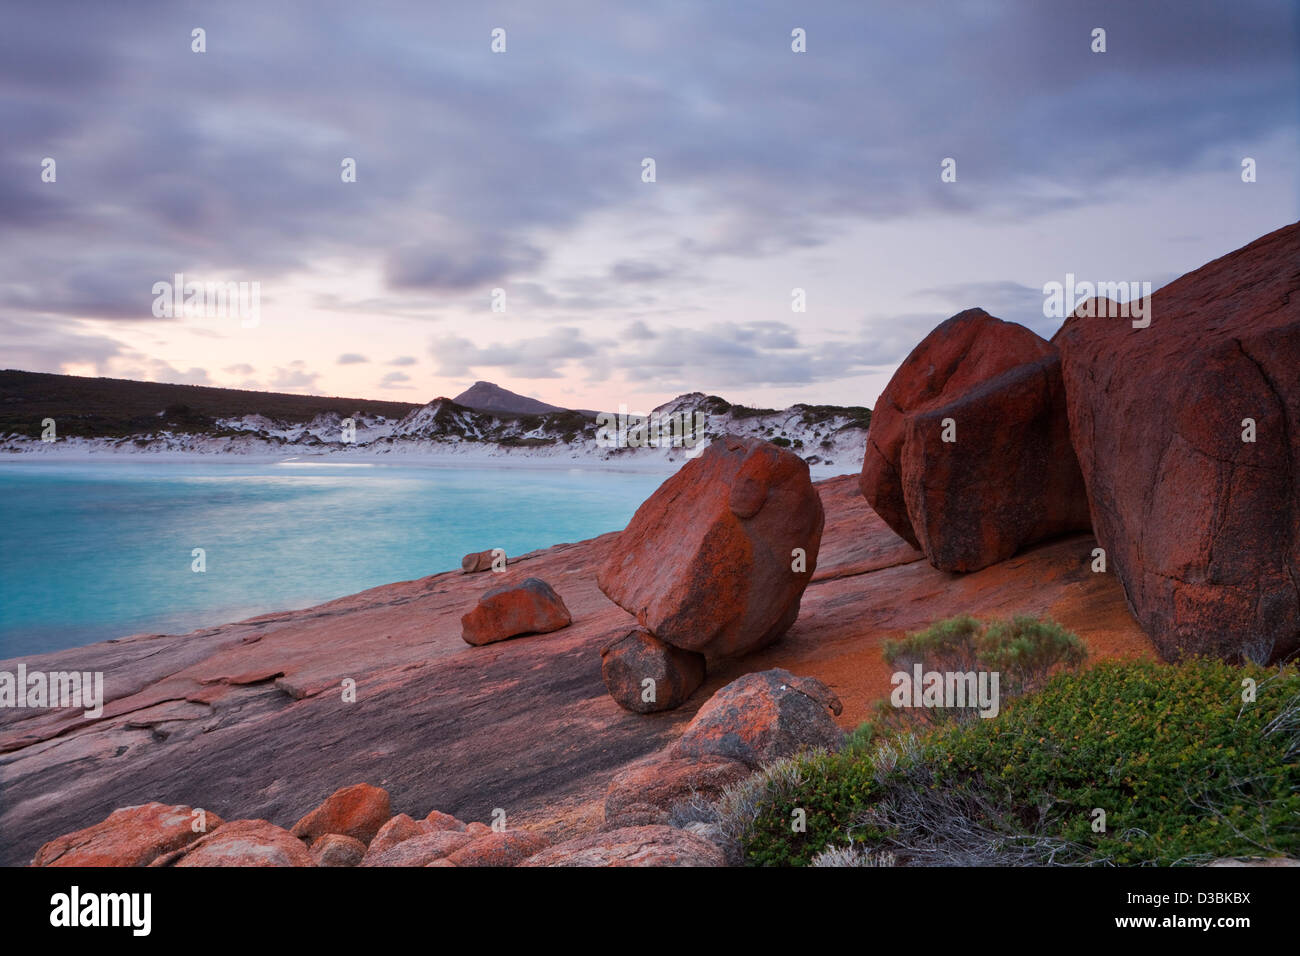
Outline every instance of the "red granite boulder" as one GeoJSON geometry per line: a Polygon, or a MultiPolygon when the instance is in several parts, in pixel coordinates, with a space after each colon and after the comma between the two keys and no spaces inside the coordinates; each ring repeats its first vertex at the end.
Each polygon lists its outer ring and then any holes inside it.
{"type": "Polygon", "coordinates": [[[292,833],[309,844],[321,836],[330,833],[348,835],[368,845],[383,825],[389,820],[391,811],[389,795],[385,789],[362,783],[337,790],[319,806],[300,819],[292,828],[292,833]]]}
{"type": "Polygon", "coordinates": [[[493,832],[479,836],[447,857],[449,862],[459,867],[512,867],[549,846],[551,842],[541,834],[520,829],[493,832]]]}
{"type": "Polygon", "coordinates": [[[720,689],[702,706],[669,753],[676,757],[718,756],[741,762],[752,768],[791,755],[805,748],[839,749],[844,735],[831,716],[841,714],[842,704],[826,685],[814,678],[798,677],[783,669],[773,669],[745,675],[720,689]]]}
{"type": "Polygon", "coordinates": [[[796,620],[802,595],[814,572],[824,521],[822,503],[810,480],[808,465],[796,455],[762,440],[723,436],[665,482],[639,509],[615,542],[596,579],[602,591],[663,642],[713,658],[730,657],[752,652],[777,640],[796,620]]]}
{"type": "Polygon", "coordinates": [[[1107,552],[1109,571],[1119,577],[1134,615],[1167,660],[1197,653],[1264,660],[1283,657],[1300,647],[1300,224],[1291,224],[1180,278],[1152,295],[1145,327],[1135,327],[1131,316],[1115,315],[1103,299],[1084,303],[1053,338],[1061,353],[1072,439],[1086,480],[1096,537],[1107,552]]]}
{"type": "Polygon", "coordinates": [[[326,834],[315,841],[311,846],[309,852],[317,867],[350,867],[358,865],[364,857],[367,851],[366,845],[358,839],[340,834],[326,834]]]}
{"type": "Polygon", "coordinates": [[[223,824],[216,814],[204,811],[200,816],[192,807],[151,802],[147,804],[117,809],[99,824],[61,836],[42,845],[32,861],[32,866],[78,867],[146,867],[156,859],[196,841],[223,824]],[[196,825],[204,828],[196,831],[196,825]]]}
{"type": "Polygon", "coordinates": [[[425,866],[434,860],[446,858],[469,843],[474,837],[464,832],[445,830],[433,830],[408,839],[377,852],[368,850],[360,865],[364,867],[408,867],[425,866]]]}
{"type": "Polygon", "coordinates": [[[504,640],[526,634],[547,633],[569,625],[573,619],[560,596],[544,581],[531,577],[517,583],[508,583],[489,589],[478,600],[476,607],[462,617],[462,637],[467,643],[477,646],[504,640]]]}
{"type": "Polygon", "coordinates": [[[291,833],[264,820],[238,820],[223,824],[208,835],[167,857],[161,857],[153,862],[152,866],[201,867],[313,867],[316,863],[307,847],[291,833]]]}
{"type": "Polygon", "coordinates": [[[642,628],[632,628],[603,648],[601,654],[603,679],[611,697],[623,708],[638,713],[648,713],[673,709],[683,704],[704,681],[706,668],[704,655],[677,648],[660,640],[642,628]]]}
{"type": "MultiPolygon", "coordinates": [[[[491,569],[500,549],[491,549],[465,555],[462,560],[462,573],[474,573],[491,569]]],[[[500,551],[500,555],[503,562],[505,558],[504,551],[500,551]]]]}
{"type": "Polygon", "coordinates": [[[1088,500],[1071,444],[1059,356],[1053,346],[1031,331],[973,308],[942,323],[915,348],[888,383],[874,411],[859,483],[866,499],[895,532],[925,552],[932,566],[947,571],[974,571],[1006,559],[1028,544],[1089,527],[1088,500]]]}

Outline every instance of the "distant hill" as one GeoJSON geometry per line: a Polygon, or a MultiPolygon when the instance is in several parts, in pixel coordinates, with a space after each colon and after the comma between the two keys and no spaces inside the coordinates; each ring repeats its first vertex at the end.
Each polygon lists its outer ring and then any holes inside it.
{"type": "Polygon", "coordinates": [[[490,382],[477,381],[474,385],[451,400],[457,404],[477,411],[508,415],[534,415],[550,413],[576,411],[587,418],[595,418],[597,411],[582,409],[573,410],[553,405],[531,398],[523,396],[490,382]]]}
{"type": "Polygon", "coordinates": [[[474,410],[508,414],[539,414],[568,410],[563,408],[521,395],[492,383],[484,381],[478,381],[451,400],[457,404],[474,410]]]}
{"type": "Polygon", "coordinates": [[[43,418],[55,418],[60,433],[91,438],[131,435],[165,426],[191,433],[216,430],[216,420],[259,415],[287,423],[304,424],[323,414],[351,415],[357,413],[399,420],[421,404],[291,394],[8,370],[0,372],[0,436],[13,433],[39,439],[43,418]]]}

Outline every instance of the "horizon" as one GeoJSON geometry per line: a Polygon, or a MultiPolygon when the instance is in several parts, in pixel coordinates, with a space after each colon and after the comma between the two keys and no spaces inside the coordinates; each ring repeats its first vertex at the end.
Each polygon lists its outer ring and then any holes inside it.
{"type": "Polygon", "coordinates": [[[382,3],[358,33],[344,5],[286,4],[272,16],[251,4],[112,10],[58,3],[13,12],[1,45],[3,270],[0,274],[0,351],[22,370],[423,405],[484,380],[563,408],[652,408],[692,390],[763,408],[813,404],[872,407],[900,361],[938,322],[975,305],[1049,338],[1062,321],[1045,315],[1043,286],[1071,275],[1098,281],[1167,283],[1300,217],[1300,16],[1262,0],[1224,10],[1173,4],[1067,3],[1048,11],[1003,2],[930,14],[827,2],[811,10],[672,4],[649,13],[564,3],[543,14],[517,3],[430,12],[411,2],[382,3]],[[257,317],[168,315],[157,303],[177,274],[199,283],[256,285],[257,317]],[[1104,53],[1088,48],[1095,27],[1107,29],[1104,53]],[[793,29],[807,32],[804,52],[793,50],[793,29]],[[505,29],[505,51],[493,52],[495,29],[505,29]]]}
{"type": "MultiPolygon", "coordinates": [[[[205,388],[290,397],[310,397],[333,401],[347,401],[384,402],[409,405],[415,408],[424,407],[439,401],[455,402],[458,397],[473,386],[483,384],[503,389],[517,397],[530,397],[494,382],[483,380],[477,380],[455,395],[438,394],[426,400],[407,400],[392,396],[373,396],[331,394],[320,392],[303,392],[273,391],[268,389],[181,382],[172,382],[117,378],[113,376],[85,375],[71,375],[67,373],[11,368],[0,368],[0,374],[11,372],[23,374],[56,375],[74,378],[82,378],[90,381],[101,380],[122,382],[130,384],[173,385],[178,387],[205,388]]],[[[627,414],[647,414],[662,405],[693,394],[727,399],[727,396],[710,393],[696,389],[674,395],[645,412],[631,410],[627,414]]],[[[557,411],[592,411],[614,413],[622,413],[618,407],[611,409],[581,409],[565,406],[557,406],[557,411]]],[[[794,402],[786,408],[798,405],[824,405],[829,403],[803,402],[794,402]]],[[[745,402],[728,402],[733,406],[747,406],[745,402]]],[[[846,408],[871,406],[831,406],[846,408]]],[[[748,405],[759,409],[763,406],[748,405]]]]}

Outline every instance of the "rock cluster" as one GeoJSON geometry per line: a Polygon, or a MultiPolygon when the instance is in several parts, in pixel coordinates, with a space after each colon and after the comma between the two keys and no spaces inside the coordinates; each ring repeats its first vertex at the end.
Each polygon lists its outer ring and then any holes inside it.
{"type": "Polygon", "coordinates": [[[497,830],[480,823],[467,823],[435,810],[419,822],[404,814],[390,817],[390,798],[384,789],[363,783],[338,790],[287,830],[263,819],[224,821],[213,813],[155,803],[119,809],[100,823],[43,844],[32,861],[32,866],[322,867],[371,866],[512,866],[550,846],[545,836],[528,830],[497,830]],[[197,829],[196,821],[204,821],[207,829],[197,829]]]}
{"type": "Polygon", "coordinates": [[[1300,647],[1300,267],[1299,222],[1278,230],[1159,289],[1139,311],[1103,298],[1082,303],[1049,343],[1028,330],[971,309],[938,326],[904,361],[875,406],[860,480],[862,492],[881,518],[943,571],[972,571],[1004,560],[1034,542],[1091,527],[1104,553],[1107,572],[1118,576],[1131,612],[1167,660],[1198,653],[1263,661],[1284,658],[1300,647]]]}
{"type": "Polygon", "coordinates": [[[1028,329],[973,308],[942,323],[913,350],[889,382],[875,407],[860,479],[864,497],[897,534],[924,551],[932,566],[945,571],[974,571],[1006,559],[1029,544],[1089,526],[1088,504],[1080,469],[1071,446],[1059,355],[1055,347],[1028,329]]]}
{"type": "Polygon", "coordinates": [[[610,784],[604,801],[605,825],[601,830],[554,845],[544,834],[528,829],[496,829],[434,810],[420,821],[403,812],[392,816],[388,792],[365,782],[337,790],[287,830],[263,819],[225,821],[211,812],[156,803],[118,809],[102,822],[46,843],[36,852],[32,866],[341,867],[676,866],[724,866],[724,850],[702,833],[669,825],[674,807],[692,800],[714,801],[765,762],[787,756],[807,747],[838,747],[841,737],[828,712],[839,713],[839,702],[821,682],[776,670],[747,675],[723,688],[704,706],[678,743],[624,769],[610,784]]]}

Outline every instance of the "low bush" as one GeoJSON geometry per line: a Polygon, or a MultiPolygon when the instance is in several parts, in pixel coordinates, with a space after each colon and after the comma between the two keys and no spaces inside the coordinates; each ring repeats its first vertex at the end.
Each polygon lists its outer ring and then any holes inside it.
{"type": "Polygon", "coordinates": [[[1216,661],[1192,660],[1176,665],[1106,661],[1082,673],[1058,673],[1041,689],[1012,702],[997,718],[950,724],[921,735],[868,727],[838,753],[815,752],[784,761],[743,783],[744,798],[735,797],[720,810],[745,862],[752,865],[808,864],[830,846],[859,845],[865,851],[894,853],[902,864],[1190,864],[1225,856],[1297,855],[1300,845],[1300,675],[1292,668],[1235,667],[1216,661]]]}

